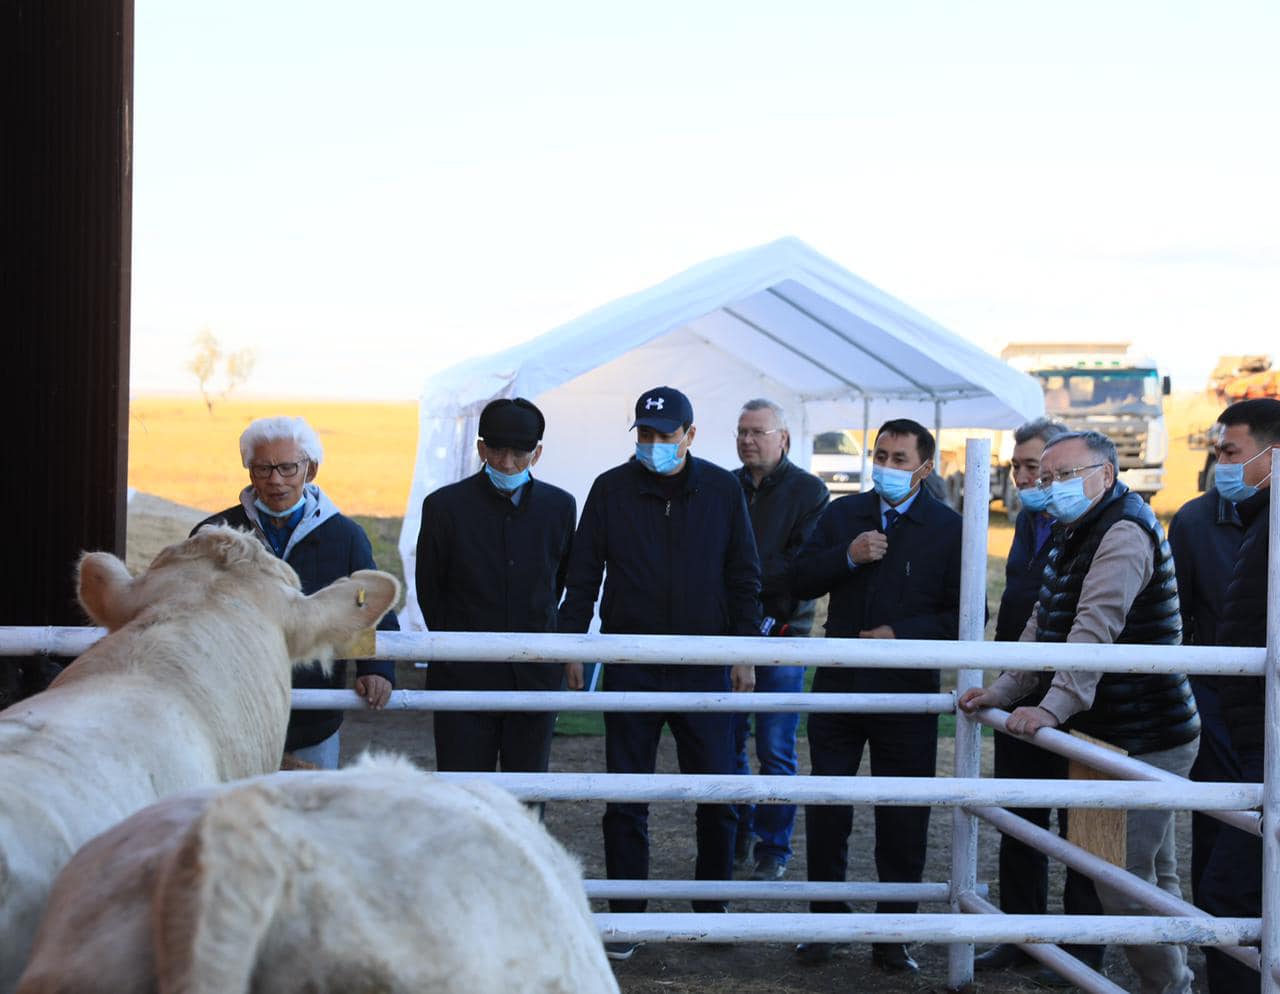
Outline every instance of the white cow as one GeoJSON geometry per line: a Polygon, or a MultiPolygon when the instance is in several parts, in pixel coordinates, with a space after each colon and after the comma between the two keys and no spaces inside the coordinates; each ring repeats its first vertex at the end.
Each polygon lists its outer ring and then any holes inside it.
{"type": "Polygon", "coordinates": [[[0,713],[0,992],[11,992],[22,969],[51,883],[82,843],[159,798],[184,789],[264,773],[279,768],[288,718],[292,662],[328,654],[376,622],[398,596],[399,584],[390,574],[364,570],[309,597],[302,596],[296,573],[249,536],[226,528],[209,528],[159,554],[146,572],[135,580],[116,557],[101,553],[85,554],[79,565],[79,596],[84,609],[110,633],[70,665],[47,690],[0,713]]]}
{"type": "Polygon", "coordinates": [[[80,849],[56,883],[18,994],[438,994],[602,994],[618,990],[590,915],[578,867],[561,846],[508,793],[486,784],[448,782],[397,759],[379,758],[336,772],[283,773],[173,796],[136,814],[80,849]]]}

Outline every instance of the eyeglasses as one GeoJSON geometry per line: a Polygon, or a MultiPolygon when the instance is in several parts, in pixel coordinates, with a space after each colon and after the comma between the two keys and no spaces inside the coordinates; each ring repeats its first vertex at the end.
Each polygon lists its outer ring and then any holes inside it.
{"type": "Polygon", "coordinates": [[[301,466],[305,464],[307,459],[300,462],[286,462],[275,464],[250,464],[251,477],[258,480],[268,480],[273,472],[277,472],[282,479],[290,479],[296,476],[301,466]]]}
{"type": "Polygon", "coordinates": [[[745,440],[749,439],[758,441],[770,435],[777,433],[780,429],[761,430],[762,429],[737,429],[734,434],[736,439],[741,440],[745,440]]]}
{"type": "Polygon", "coordinates": [[[1072,468],[1059,470],[1041,475],[1036,485],[1042,489],[1046,489],[1054,482],[1066,482],[1082,471],[1096,469],[1107,464],[1090,464],[1072,468]]]}

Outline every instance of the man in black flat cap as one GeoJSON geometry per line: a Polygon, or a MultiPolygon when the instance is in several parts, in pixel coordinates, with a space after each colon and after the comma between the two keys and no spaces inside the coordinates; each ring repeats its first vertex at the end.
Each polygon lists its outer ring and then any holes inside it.
{"type": "MultiPolygon", "coordinates": [[[[759,635],[761,621],[759,560],[742,488],[731,472],[688,454],[695,432],[691,403],[681,391],[665,386],[646,391],[635,404],[636,457],[598,476],[590,490],[576,537],[560,617],[561,632],[586,633],[603,577],[604,591],[600,612],[602,633],[681,635],[759,635]]],[[[680,768],[684,773],[727,774],[736,771],[731,714],[670,712],[666,713],[606,713],[606,765],[610,773],[652,773],[664,723],[674,734],[680,768]]],[[[652,664],[605,666],[605,689],[632,691],[751,691],[755,685],[752,666],[652,664]]],[[[649,866],[647,803],[609,803],[603,821],[607,874],[610,879],[646,879],[649,866]]],[[[736,817],[731,806],[699,803],[696,810],[696,879],[727,880],[732,878],[736,817]]],[[[635,951],[634,943],[605,943],[610,959],[626,959],[635,951]]],[[[624,899],[609,902],[615,912],[644,911],[644,900],[624,899]]],[[[723,901],[694,901],[696,911],[725,911],[723,901]]],[[[582,687],[581,664],[568,664],[570,687],[582,687]]]]}
{"type": "MultiPolygon", "coordinates": [[[[481,413],[477,449],[483,467],[473,476],[434,491],[424,499],[417,550],[416,591],[423,617],[431,631],[555,632],[573,535],[577,507],[571,494],[529,475],[540,456],[545,420],[536,406],[522,398],[492,400],[481,413]]],[[[438,711],[433,715],[437,769],[450,771],[546,772],[556,714],[549,712],[477,712],[438,711]]],[[[564,667],[553,663],[432,663],[426,682],[430,690],[559,690],[564,688],[564,667]]]]}

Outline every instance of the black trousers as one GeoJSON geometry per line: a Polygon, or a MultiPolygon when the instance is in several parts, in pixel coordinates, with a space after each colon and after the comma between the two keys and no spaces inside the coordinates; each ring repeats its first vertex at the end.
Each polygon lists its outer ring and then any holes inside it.
{"type": "MultiPolygon", "coordinates": [[[[663,724],[669,725],[676,741],[679,767],[682,773],[732,774],[735,769],[732,714],[606,713],[606,765],[609,773],[653,773],[663,724]]],[[[602,823],[608,879],[649,879],[648,803],[609,803],[602,823]]],[[[732,880],[736,821],[733,806],[721,804],[698,804],[695,811],[696,843],[695,879],[702,880],[732,880]]],[[[610,900],[610,909],[616,912],[642,912],[647,902],[637,899],[610,900]]],[[[724,902],[694,901],[694,911],[725,911],[724,902]]]]}
{"type": "Polygon", "coordinates": [[[556,716],[555,712],[470,712],[436,711],[433,717],[433,729],[438,771],[491,772],[500,769],[504,772],[543,772],[547,770],[556,716]]]}
{"type": "MultiPolygon", "coordinates": [[[[1239,761],[1232,743],[1220,699],[1222,681],[1239,678],[1192,676],[1190,680],[1201,721],[1201,733],[1198,755],[1188,775],[1191,780],[1199,782],[1241,782],[1243,778],[1239,761]]],[[[1191,886],[1194,903],[1201,907],[1200,884],[1220,832],[1228,829],[1223,823],[1201,812],[1192,812],[1192,853],[1191,886]]]]}
{"type": "MultiPolygon", "coordinates": [[[[1045,914],[1048,906],[1048,856],[1011,837],[1001,835],[999,854],[1000,908],[1007,914],[1045,914]]],[[[1023,779],[1066,779],[1068,770],[1068,760],[1015,737],[997,731],[995,735],[995,777],[1000,778],[1023,779]]],[[[1097,915],[1104,914],[1091,878],[1068,868],[1063,893],[1063,913],[1097,915]]],[[[1048,830],[1051,808],[1018,808],[1010,812],[1048,830]]],[[[1067,810],[1058,809],[1058,832],[1065,838],[1067,831],[1067,810]]]]}
{"type": "MultiPolygon", "coordinates": [[[[808,733],[813,776],[856,776],[864,749],[869,746],[872,776],[935,776],[938,720],[934,715],[853,715],[814,713],[809,718],[808,733]]],[[[892,807],[875,807],[875,861],[880,882],[921,882],[925,862],[930,807],[892,807]]],[[[807,868],[809,881],[845,881],[849,838],[852,826],[852,806],[815,805],[806,807],[807,868]]],[[[878,913],[914,913],[916,902],[878,902],[878,913]]],[[[811,902],[812,912],[848,912],[849,906],[844,902],[811,902]]]]}
{"type": "MultiPolygon", "coordinates": [[[[1262,902],[1262,839],[1227,825],[1221,825],[1199,882],[1199,906],[1217,917],[1260,917],[1262,902]]],[[[1257,972],[1212,947],[1204,947],[1209,994],[1256,994],[1260,989],[1260,977],[1257,972]]]]}

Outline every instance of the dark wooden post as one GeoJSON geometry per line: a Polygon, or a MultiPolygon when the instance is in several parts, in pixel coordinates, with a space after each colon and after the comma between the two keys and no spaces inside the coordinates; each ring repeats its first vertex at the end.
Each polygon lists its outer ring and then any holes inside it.
{"type": "Polygon", "coordinates": [[[3,334],[3,484],[0,488],[0,519],[5,525],[0,624],[82,624],[71,577],[80,550],[105,549],[124,554],[126,515],[133,101],[133,0],[0,0],[0,100],[7,105],[0,145],[0,224],[7,250],[0,282],[0,330],[3,334]]]}

